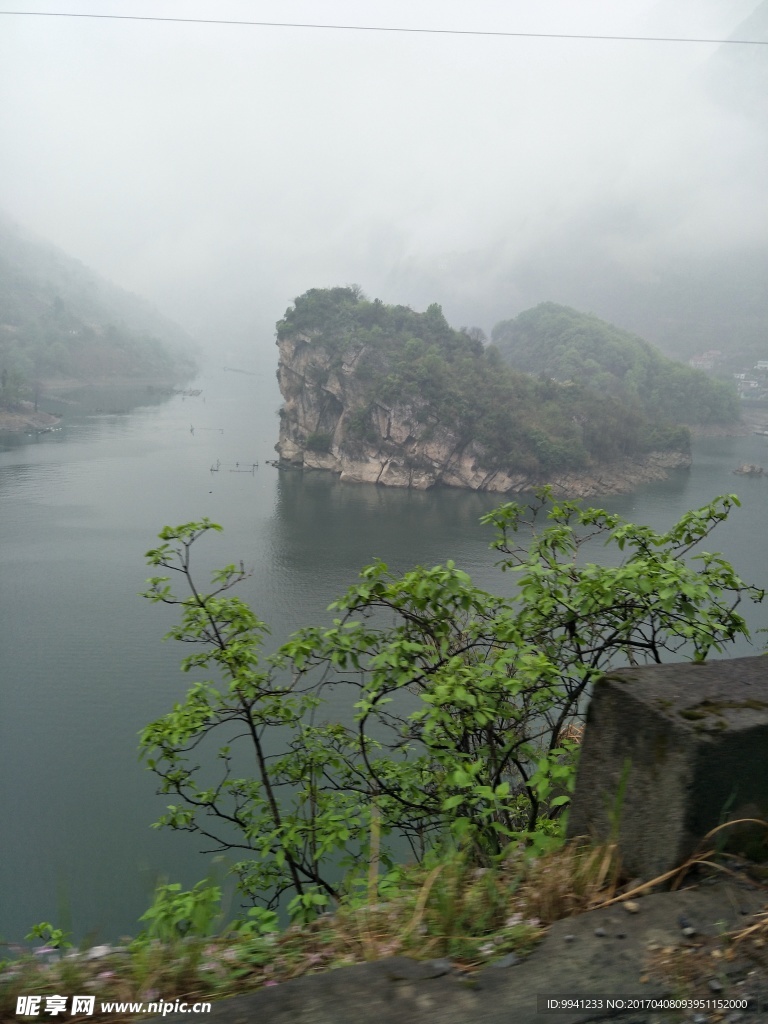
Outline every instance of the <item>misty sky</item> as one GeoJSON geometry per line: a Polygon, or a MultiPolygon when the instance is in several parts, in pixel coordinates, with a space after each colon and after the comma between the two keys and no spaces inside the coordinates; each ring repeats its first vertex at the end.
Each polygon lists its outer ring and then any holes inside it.
{"type": "MultiPolygon", "coordinates": [[[[735,245],[764,244],[768,235],[766,133],[757,122],[748,76],[718,73],[714,45],[477,37],[13,16],[0,16],[0,208],[120,285],[143,295],[202,339],[249,337],[269,347],[272,325],[293,297],[311,287],[358,282],[369,295],[422,308],[439,301],[452,324],[477,323],[486,329],[535,301],[565,298],[523,272],[528,259],[584,269],[589,260],[614,261],[642,277],[665,255],[697,254],[735,245]],[[726,77],[733,88],[717,92],[726,77]]],[[[513,31],[726,38],[759,6],[758,0],[227,0],[15,0],[4,8],[140,15],[513,31]]],[[[730,63],[768,61],[768,47],[730,47],[730,63]]]]}

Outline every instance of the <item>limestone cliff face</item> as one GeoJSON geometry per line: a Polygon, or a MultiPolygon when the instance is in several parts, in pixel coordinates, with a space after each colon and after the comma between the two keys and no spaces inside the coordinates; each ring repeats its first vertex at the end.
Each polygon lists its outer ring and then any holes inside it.
{"type": "Polygon", "coordinates": [[[284,403],[280,411],[280,435],[276,448],[283,466],[336,472],[342,480],[423,489],[441,485],[500,493],[521,492],[549,483],[560,496],[583,497],[627,492],[640,483],[666,477],[668,470],[690,466],[690,456],[680,452],[659,452],[613,464],[593,464],[588,470],[529,473],[488,467],[485,449],[476,442],[463,440],[448,426],[438,421],[425,401],[402,404],[371,403],[364,385],[356,378],[355,369],[366,348],[360,344],[347,347],[340,361],[306,335],[297,334],[279,339],[278,379],[284,403]]]}

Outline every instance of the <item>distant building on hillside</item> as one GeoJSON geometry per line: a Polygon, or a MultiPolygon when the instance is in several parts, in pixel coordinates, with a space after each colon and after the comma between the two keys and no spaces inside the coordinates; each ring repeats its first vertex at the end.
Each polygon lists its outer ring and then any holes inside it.
{"type": "Polygon", "coordinates": [[[768,390],[764,381],[747,378],[745,374],[734,375],[737,377],[737,388],[741,399],[760,400],[765,399],[768,395],[768,390]]]}
{"type": "Polygon", "coordinates": [[[721,350],[710,349],[703,352],[692,357],[688,360],[688,365],[693,368],[705,370],[711,370],[716,365],[724,359],[721,350]]]}

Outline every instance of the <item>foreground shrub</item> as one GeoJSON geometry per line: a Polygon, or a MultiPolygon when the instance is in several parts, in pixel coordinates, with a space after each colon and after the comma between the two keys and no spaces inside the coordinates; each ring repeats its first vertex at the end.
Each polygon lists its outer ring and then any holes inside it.
{"type": "Polygon", "coordinates": [[[484,518],[495,529],[501,569],[515,573],[518,586],[513,597],[497,597],[478,588],[453,562],[396,576],[381,561],[362,569],[358,582],[333,605],[333,625],[300,630],[268,658],[260,652],[268,627],[230,590],[247,575],[241,563],[214,572],[212,590],[201,590],[191,570],[192,546],[220,526],[207,520],[164,529],[148,562],[178,575],[189,593],[177,597],[165,575],[151,578],[147,598],[179,606],[182,620],[168,635],[195,647],[182,666],[212,676],[191,686],[184,700],[142,732],[141,752],[160,781],[160,791],[177,798],[158,824],[195,833],[215,849],[237,851],[236,875],[241,892],[255,904],[274,910],[285,897],[292,920],[308,921],[363,885],[371,899],[395,869],[395,850],[407,842],[418,865],[449,841],[471,868],[489,867],[521,841],[542,854],[560,843],[557,820],[570,797],[581,716],[592,683],[605,669],[622,664],[658,663],[672,656],[701,660],[749,632],[738,608],[741,599],[762,600],[763,592],[744,583],[720,555],[694,551],[739,501],[731,494],[689,513],[663,534],[570,501],[552,506],[546,489],[528,507],[508,502],[484,518]],[[614,551],[615,566],[580,561],[582,546],[599,538],[614,551]],[[328,720],[327,694],[333,690],[335,708],[347,701],[345,721],[328,720]],[[242,774],[245,747],[253,774],[242,774]],[[516,540],[522,530],[532,538],[526,547],[516,540]],[[200,757],[213,744],[216,757],[200,757]]]}

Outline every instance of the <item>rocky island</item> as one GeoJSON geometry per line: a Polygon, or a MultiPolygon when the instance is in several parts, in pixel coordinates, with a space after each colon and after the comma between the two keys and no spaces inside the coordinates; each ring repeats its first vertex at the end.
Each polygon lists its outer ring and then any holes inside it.
{"type": "Polygon", "coordinates": [[[501,493],[520,492],[549,483],[559,495],[578,497],[621,492],[690,464],[690,435],[684,426],[654,419],[607,392],[599,393],[580,381],[561,381],[514,371],[495,346],[485,346],[477,331],[451,329],[437,304],[422,312],[365,299],[355,287],[311,290],[295,300],[277,326],[278,377],[283,400],[277,449],[280,466],[335,472],[343,480],[422,489],[440,485],[501,493]]]}

